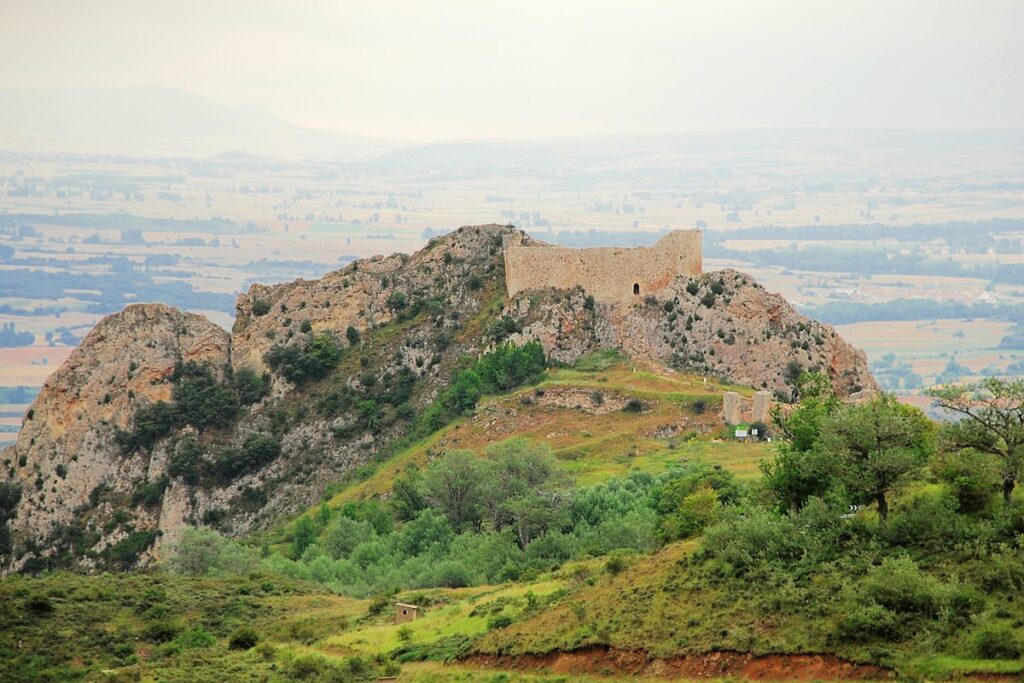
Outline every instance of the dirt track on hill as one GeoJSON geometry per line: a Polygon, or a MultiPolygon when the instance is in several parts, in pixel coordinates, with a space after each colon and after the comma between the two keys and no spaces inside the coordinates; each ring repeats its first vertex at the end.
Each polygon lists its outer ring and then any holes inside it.
{"type": "Polygon", "coordinates": [[[645,652],[602,648],[593,648],[568,652],[557,652],[544,655],[499,656],[489,655],[475,655],[467,659],[466,663],[488,668],[520,670],[543,670],[562,675],[581,675],[586,674],[640,676],[669,679],[692,679],[734,677],[754,681],[887,680],[895,676],[893,671],[885,667],[850,662],[828,654],[793,654],[759,655],[735,652],[716,652],[665,658],[649,658],[645,652]]]}

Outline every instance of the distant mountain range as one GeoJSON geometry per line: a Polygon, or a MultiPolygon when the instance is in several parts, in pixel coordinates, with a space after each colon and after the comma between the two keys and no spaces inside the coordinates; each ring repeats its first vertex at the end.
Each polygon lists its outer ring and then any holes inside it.
{"type": "Polygon", "coordinates": [[[639,167],[726,167],[732,170],[749,164],[774,166],[794,154],[810,154],[829,161],[847,153],[905,157],[926,154],[930,159],[968,148],[982,155],[994,150],[1024,150],[1024,129],[952,130],[785,128],[667,134],[598,135],[525,140],[481,139],[422,144],[357,136],[293,125],[260,106],[228,106],[180,89],[150,87],[122,88],[79,87],[32,91],[0,91],[0,149],[21,152],[91,153],[140,156],[203,157],[212,156],[348,162],[370,162],[377,168],[418,168],[439,172],[480,168],[493,172],[554,167],[631,169],[639,167]]]}
{"type": "Polygon", "coordinates": [[[183,90],[167,88],[86,88],[82,87],[31,91],[0,91],[0,149],[19,151],[88,152],[142,156],[171,156],[194,157],[236,152],[285,159],[315,159],[354,161],[372,158],[399,148],[401,143],[296,126],[257,106],[227,106],[183,90]]]}

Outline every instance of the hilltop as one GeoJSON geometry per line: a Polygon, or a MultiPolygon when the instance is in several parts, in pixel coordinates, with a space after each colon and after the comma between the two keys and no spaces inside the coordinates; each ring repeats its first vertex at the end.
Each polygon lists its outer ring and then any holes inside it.
{"type": "MultiPolygon", "coordinates": [[[[481,393],[506,391],[530,380],[544,362],[567,365],[596,352],[619,348],[627,358],[698,378],[770,390],[781,400],[793,398],[797,377],[806,369],[826,372],[836,394],[845,397],[877,388],[863,357],[829,327],[807,319],[745,275],[730,270],[681,278],[627,306],[601,303],[582,290],[529,290],[507,297],[502,246],[511,239],[523,244],[537,243],[511,226],[467,226],[433,241],[418,253],[360,260],[318,279],[271,286],[255,285],[238,299],[236,320],[230,336],[201,317],[156,304],[134,305],[101,321],[48,382],[28,412],[16,445],[4,450],[9,569],[37,569],[60,566],[129,567],[158,558],[185,525],[205,524],[237,537],[264,529],[318,502],[331,485],[372,462],[387,461],[415,438],[428,438],[473,410],[481,393]],[[482,384],[467,387],[451,382],[486,351],[528,346],[535,339],[544,359],[502,351],[495,362],[507,364],[482,384]]],[[[665,413],[666,426],[682,431],[690,417],[665,413]]],[[[710,395],[703,408],[718,421],[719,400],[710,395]]],[[[658,431],[634,436],[641,444],[658,431]]]]}

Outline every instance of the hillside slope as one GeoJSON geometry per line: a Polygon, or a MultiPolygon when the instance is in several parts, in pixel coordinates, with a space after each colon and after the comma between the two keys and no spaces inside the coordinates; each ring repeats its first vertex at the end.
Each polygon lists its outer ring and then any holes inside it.
{"type": "Polygon", "coordinates": [[[508,238],[529,243],[530,238],[509,225],[463,227],[413,254],[359,260],[318,280],[254,287],[238,299],[236,321],[230,339],[202,318],[157,305],[136,305],[103,321],[45,387],[28,414],[17,443],[3,452],[5,486],[11,541],[5,566],[17,570],[69,565],[126,567],[157,557],[185,524],[204,523],[236,537],[260,529],[319,500],[330,483],[372,460],[390,457],[395,443],[422,428],[420,417],[464,361],[506,339],[518,343],[538,338],[551,361],[568,363],[594,351],[619,347],[631,358],[655,361],[789,396],[797,373],[804,368],[826,371],[840,396],[876,387],[863,357],[826,326],[803,318],[778,296],[769,294],[747,276],[728,271],[679,280],[658,294],[625,309],[596,303],[581,290],[523,292],[510,301],[505,296],[502,245],[508,238]]]}

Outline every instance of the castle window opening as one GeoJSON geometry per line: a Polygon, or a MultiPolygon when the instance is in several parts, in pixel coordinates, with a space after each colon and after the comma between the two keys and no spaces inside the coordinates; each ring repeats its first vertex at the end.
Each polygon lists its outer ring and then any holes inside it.
{"type": "Polygon", "coordinates": [[[640,293],[640,287],[639,283],[634,283],[633,288],[633,294],[637,297],[640,293]]]}

